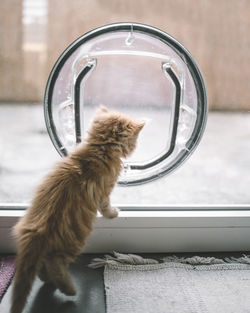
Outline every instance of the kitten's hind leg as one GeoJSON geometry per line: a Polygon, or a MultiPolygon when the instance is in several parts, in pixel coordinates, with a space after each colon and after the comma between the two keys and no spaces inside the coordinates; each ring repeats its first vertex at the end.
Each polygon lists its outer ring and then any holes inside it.
{"type": "Polygon", "coordinates": [[[46,283],[51,282],[51,280],[48,274],[45,264],[43,264],[38,275],[38,276],[40,279],[41,280],[46,283]]]}
{"type": "Polygon", "coordinates": [[[101,205],[99,210],[102,215],[107,218],[114,218],[118,216],[119,212],[119,210],[117,208],[113,207],[111,207],[109,199],[110,198],[106,199],[105,199],[101,205]]]}
{"type": "Polygon", "coordinates": [[[74,285],[71,277],[68,271],[67,266],[68,265],[63,258],[56,257],[52,257],[46,262],[46,266],[50,279],[61,292],[67,295],[71,296],[76,294],[75,286],[74,285]]]}

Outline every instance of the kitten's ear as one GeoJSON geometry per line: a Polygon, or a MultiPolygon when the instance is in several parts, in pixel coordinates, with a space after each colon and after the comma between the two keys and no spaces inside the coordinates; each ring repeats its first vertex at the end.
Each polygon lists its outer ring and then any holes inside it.
{"type": "Polygon", "coordinates": [[[109,112],[107,108],[104,106],[103,105],[99,106],[99,107],[96,111],[94,115],[95,115],[96,119],[97,118],[101,115],[106,114],[109,112]]]}
{"type": "Polygon", "coordinates": [[[103,105],[101,105],[98,110],[98,112],[103,113],[108,113],[108,109],[103,105]]]}
{"type": "Polygon", "coordinates": [[[138,132],[142,130],[142,129],[145,125],[146,124],[146,120],[144,119],[140,119],[135,121],[136,125],[136,129],[138,132]]]}

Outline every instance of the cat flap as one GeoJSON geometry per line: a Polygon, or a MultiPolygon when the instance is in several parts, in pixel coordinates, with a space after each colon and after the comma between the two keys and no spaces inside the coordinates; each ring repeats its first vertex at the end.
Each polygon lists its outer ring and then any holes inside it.
{"type": "Polygon", "coordinates": [[[150,26],[133,23],[119,23],[104,26],[89,32],[78,39],[69,46],[59,58],[51,72],[46,88],[44,105],[46,125],[52,141],[60,155],[64,156],[75,147],[77,143],[83,140],[90,125],[95,111],[100,105],[129,114],[132,118],[145,118],[147,122],[139,137],[138,145],[133,155],[128,159],[124,160],[124,169],[117,183],[124,186],[146,183],[169,173],[183,163],[198,144],[204,130],[207,114],[207,94],[201,73],[195,61],[188,51],[176,40],[167,34],[150,26]]]}

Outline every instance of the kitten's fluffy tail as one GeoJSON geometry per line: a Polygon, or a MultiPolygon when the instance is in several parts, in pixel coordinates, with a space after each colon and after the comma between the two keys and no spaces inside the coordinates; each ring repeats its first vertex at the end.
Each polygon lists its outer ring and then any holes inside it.
{"type": "Polygon", "coordinates": [[[16,271],[14,279],[14,283],[12,297],[12,302],[11,313],[21,313],[23,309],[30,291],[32,284],[37,273],[39,271],[44,253],[45,243],[44,245],[44,240],[38,233],[29,233],[21,234],[18,244],[18,252],[16,264],[16,271]]]}

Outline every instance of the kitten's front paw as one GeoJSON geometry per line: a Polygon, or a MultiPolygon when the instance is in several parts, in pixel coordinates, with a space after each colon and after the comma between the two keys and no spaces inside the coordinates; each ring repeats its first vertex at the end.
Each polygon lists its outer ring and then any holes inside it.
{"type": "Polygon", "coordinates": [[[117,217],[119,213],[119,209],[114,207],[111,207],[110,209],[103,211],[103,216],[107,218],[113,218],[117,217]]]}

